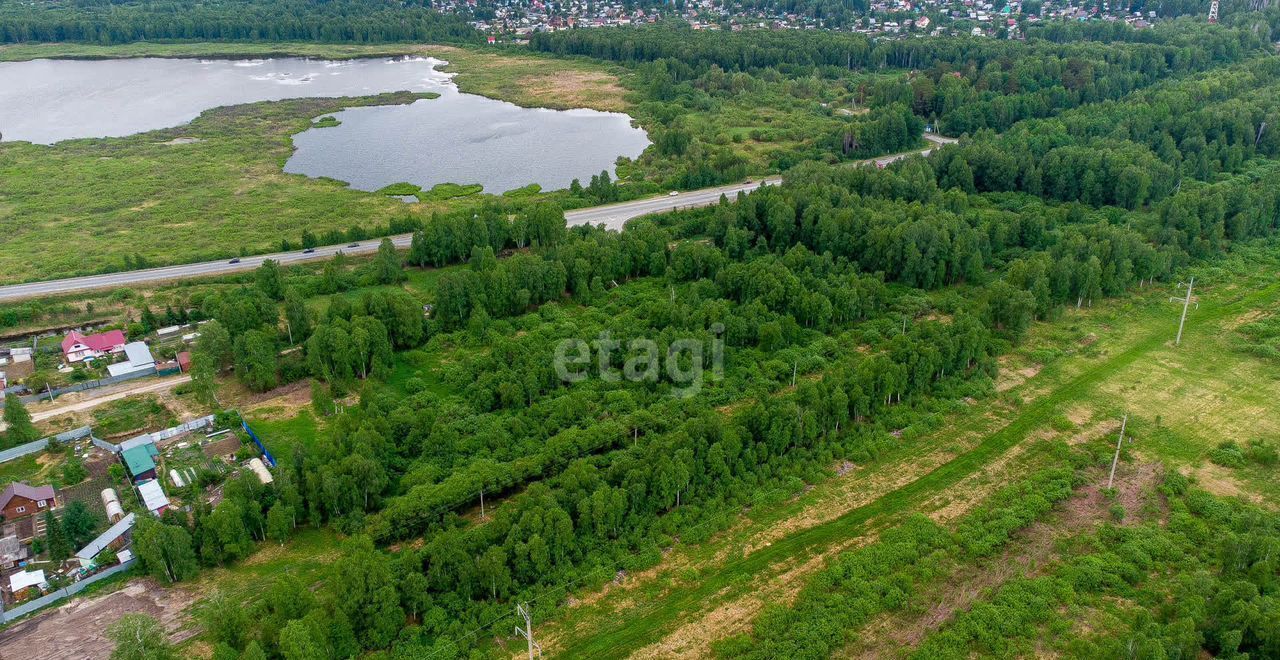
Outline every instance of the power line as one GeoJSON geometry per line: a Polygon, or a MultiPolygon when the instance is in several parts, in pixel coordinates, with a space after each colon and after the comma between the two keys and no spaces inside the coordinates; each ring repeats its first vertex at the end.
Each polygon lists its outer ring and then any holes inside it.
{"type": "MultiPolygon", "coordinates": [[[[1175,342],[1175,346],[1180,345],[1180,341],[1182,336],[1186,318],[1192,299],[1192,294],[1194,283],[1194,276],[1192,276],[1186,286],[1186,294],[1182,301],[1184,305],[1175,342]]],[[[1180,299],[1176,296],[1170,297],[1170,302],[1176,302],[1180,299]]],[[[1198,310],[1198,301],[1195,306],[1198,310]]],[[[1182,282],[1177,286],[1183,286],[1182,282]]]]}
{"type": "Polygon", "coordinates": [[[526,626],[522,629],[517,625],[515,629],[516,634],[526,638],[528,642],[528,655],[530,660],[534,660],[535,656],[535,651],[538,656],[542,655],[542,650],[540,646],[534,639],[532,624],[532,614],[526,603],[521,603],[516,605],[516,611],[517,615],[523,618],[526,626]]]}
{"type": "MultiPolygon", "coordinates": [[[[458,649],[460,642],[474,638],[483,631],[507,620],[513,613],[498,615],[487,623],[483,623],[455,639],[447,638],[448,646],[434,648],[424,657],[435,658],[449,648],[458,649]]],[[[559,585],[549,585],[536,595],[522,603],[525,610],[531,612],[529,606],[550,595],[562,591],[567,594],[591,575],[587,574],[578,576],[559,585]]],[[[700,529],[714,522],[718,522],[718,518],[709,518],[688,528],[686,534],[700,529]]],[[[935,419],[946,414],[936,410],[917,423],[926,425],[935,419]]],[[[777,493],[790,492],[787,488],[781,486],[766,491],[762,494],[765,498],[777,493]]],[[[625,558],[619,558],[599,568],[616,569],[625,558]]],[[[519,617],[524,615],[518,611],[514,614],[519,617]]],[[[628,556],[634,556],[639,553],[634,553],[628,556]]]]}
{"type": "Polygon", "coordinates": [[[1122,425],[1118,436],[1116,448],[1107,484],[1107,489],[1111,490],[1115,473],[1127,423],[1127,412],[1122,421],[1122,425]]]}

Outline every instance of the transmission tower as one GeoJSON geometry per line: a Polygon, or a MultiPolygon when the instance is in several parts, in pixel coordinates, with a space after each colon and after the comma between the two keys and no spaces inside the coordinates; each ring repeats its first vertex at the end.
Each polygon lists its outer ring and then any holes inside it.
{"type": "Polygon", "coordinates": [[[541,656],[542,652],[540,645],[535,642],[532,627],[532,614],[526,603],[522,603],[517,605],[516,609],[517,615],[524,619],[525,625],[523,629],[517,625],[514,630],[519,635],[526,638],[528,642],[528,657],[532,660],[537,656],[541,656]]]}
{"type": "Polygon", "coordinates": [[[1208,20],[1209,24],[1215,24],[1218,22],[1219,8],[1219,0],[1212,0],[1209,11],[1208,20]]]}

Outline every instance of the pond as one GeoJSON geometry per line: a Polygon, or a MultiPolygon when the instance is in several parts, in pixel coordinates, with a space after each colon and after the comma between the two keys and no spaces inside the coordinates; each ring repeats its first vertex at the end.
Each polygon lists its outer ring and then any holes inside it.
{"type": "Polygon", "coordinates": [[[632,127],[628,115],[587,110],[558,111],[526,108],[474,95],[459,93],[452,88],[441,91],[441,98],[417,101],[406,105],[350,108],[331,115],[341,122],[337,127],[313,128],[294,137],[296,152],[283,169],[287,172],[335,178],[363,190],[377,190],[394,183],[407,182],[428,190],[441,183],[482,184],[485,191],[496,194],[535,183],[545,190],[563,189],[576,177],[585,185],[591,176],[607,170],[612,176],[618,156],[637,157],[650,142],[643,130],[632,127]]]}
{"type": "Polygon", "coordinates": [[[622,114],[582,110],[558,111],[530,108],[458,92],[449,75],[439,71],[440,59],[411,58],[332,61],[286,58],[251,60],[217,60],[150,58],[0,62],[0,140],[52,144],[67,139],[123,136],[185,124],[212,107],[291,98],[361,96],[397,91],[432,92],[441,96],[404,105],[351,108],[331,115],[338,120],[295,136],[296,152],[286,165],[286,172],[338,179],[362,190],[377,190],[391,183],[406,182],[428,189],[440,183],[481,184],[487,192],[498,193],[535,183],[548,190],[566,187],[574,177],[586,181],[603,170],[612,173],[618,156],[637,157],[649,143],[646,134],[622,114]]]}

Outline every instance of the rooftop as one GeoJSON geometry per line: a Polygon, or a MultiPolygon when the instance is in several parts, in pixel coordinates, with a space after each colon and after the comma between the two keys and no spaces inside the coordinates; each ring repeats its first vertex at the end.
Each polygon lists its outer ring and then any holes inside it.
{"type": "Polygon", "coordinates": [[[169,500],[165,494],[158,480],[150,480],[143,483],[138,486],[138,491],[142,495],[146,508],[153,513],[169,505],[169,500]]]}
{"type": "Polygon", "coordinates": [[[149,443],[124,450],[121,455],[131,475],[136,476],[151,470],[155,469],[156,465],[152,457],[157,455],[158,451],[153,443],[149,443]]]}
{"type": "Polygon", "coordinates": [[[64,339],[61,345],[64,353],[70,350],[77,343],[84,345],[95,351],[105,351],[124,344],[126,340],[122,330],[113,330],[108,332],[88,335],[84,335],[75,331],[70,332],[64,339]]]}
{"type": "Polygon", "coordinates": [[[54,499],[55,491],[53,487],[49,485],[34,487],[22,482],[13,482],[0,493],[0,509],[7,507],[11,499],[16,496],[20,496],[34,501],[54,499]]]}

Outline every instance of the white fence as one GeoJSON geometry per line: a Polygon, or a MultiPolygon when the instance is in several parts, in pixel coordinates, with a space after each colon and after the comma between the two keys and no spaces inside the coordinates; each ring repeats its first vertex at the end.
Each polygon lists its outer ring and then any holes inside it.
{"type": "Polygon", "coordinates": [[[93,443],[97,446],[113,453],[119,453],[137,447],[171,438],[189,432],[201,429],[210,426],[214,420],[214,415],[207,415],[167,429],[134,437],[118,444],[114,444],[94,438],[93,443]]]}
{"type": "Polygon", "coordinates": [[[132,558],[125,562],[36,599],[29,601],[10,610],[5,610],[0,606],[0,624],[14,620],[67,597],[74,595],[94,583],[127,570],[135,564],[137,558],[132,558]]]}
{"type": "Polygon", "coordinates": [[[85,426],[50,437],[38,440],[11,448],[0,452],[0,464],[42,450],[49,445],[50,441],[67,442],[91,436],[91,427],[85,426]]]}

